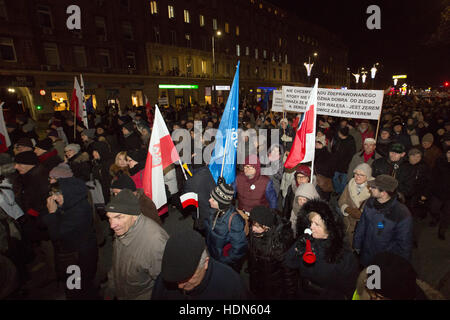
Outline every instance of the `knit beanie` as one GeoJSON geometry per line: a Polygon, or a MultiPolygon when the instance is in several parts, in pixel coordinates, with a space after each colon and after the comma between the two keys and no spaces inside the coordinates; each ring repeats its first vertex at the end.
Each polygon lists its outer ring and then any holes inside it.
{"type": "Polygon", "coordinates": [[[114,181],[111,185],[111,189],[120,189],[120,190],[124,189],[128,189],[134,192],[135,190],[136,192],[136,186],[134,182],[129,176],[125,174],[121,174],[118,178],[118,179],[114,181]]]}
{"type": "Polygon", "coordinates": [[[164,281],[171,283],[181,282],[190,279],[197,269],[203,252],[206,247],[205,241],[199,233],[193,230],[187,229],[189,230],[177,231],[172,234],[166,243],[162,259],[161,268],[161,275],[164,281]]]}
{"type": "Polygon", "coordinates": [[[434,138],[432,134],[430,133],[428,133],[424,135],[422,139],[422,142],[428,142],[432,143],[434,142],[434,138]]]}
{"type": "Polygon", "coordinates": [[[309,200],[316,198],[318,198],[318,194],[316,190],[314,185],[310,183],[304,183],[306,184],[301,184],[298,188],[295,194],[296,197],[303,197],[309,200]]]}
{"type": "Polygon", "coordinates": [[[56,179],[73,177],[73,173],[69,165],[65,163],[60,163],[60,164],[52,169],[49,173],[49,177],[52,178],[56,179]]]}
{"type": "Polygon", "coordinates": [[[370,179],[372,176],[372,170],[371,166],[366,163],[362,163],[355,167],[355,170],[354,168],[353,173],[358,170],[363,172],[368,179],[370,179]]]}
{"type": "Polygon", "coordinates": [[[135,150],[129,151],[127,152],[127,156],[129,157],[133,160],[139,163],[144,162],[146,161],[147,155],[147,151],[142,149],[138,149],[140,150],[135,150]]]}
{"type": "Polygon", "coordinates": [[[273,212],[272,209],[268,208],[264,206],[256,206],[251,210],[250,215],[250,219],[255,222],[259,223],[261,225],[266,226],[270,228],[271,227],[275,224],[275,217],[273,212]]]}
{"type": "Polygon", "coordinates": [[[141,214],[141,210],[138,198],[134,195],[132,191],[128,189],[124,189],[116,195],[118,196],[113,197],[110,201],[105,208],[105,212],[112,212],[124,214],[129,215],[133,215],[137,216],[141,214]]]}
{"type": "Polygon", "coordinates": [[[51,139],[49,138],[45,138],[45,139],[38,141],[38,142],[35,147],[43,150],[48,151],[52,149],[53,148],[53,144],[51,139]]]}
{"type": "Polygon", "coordinates": [[[15,156],[15,160],[14,162],[18,164],[33,165],[37,165],[39,164],[39,160],[36,154],[32,151],[26,151],[20,153],[15,156]]]}
{"type": "Polygon", "coordinates": [[[225,210],[229,208],[232,202],[234,194],[234,190],[232,186],[228,184],[224,183],[221,183],[214,188],[211,193],[211,197],[218,202],[220,211],[221,210],[225,210]]]}
{"type": "Polygon", "coordinates": [[[79,152],[81,148],[79,144],[70,144],[66,146],[65,149],[66,150],[71,150],[75,152],[76,153],[78,153],[79,152]]]}

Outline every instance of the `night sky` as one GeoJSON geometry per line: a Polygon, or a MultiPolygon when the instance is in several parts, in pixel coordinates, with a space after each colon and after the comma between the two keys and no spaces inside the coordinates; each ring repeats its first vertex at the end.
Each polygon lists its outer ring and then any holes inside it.
{"type": "Polygon", "coordinates": [[[297,0],[268,0],[272,3],[295,13],[300,18],[323,27],[339,36],[349,48],[349,55],[348,64],[354,74],[359,67],[371,68],[374,63],[379,62],[381,67],[377,73],[377,82],[385,84],[391,83],[391,77],[395,74],[408,74],[408,82],[417,87],[438,86],[449,79],[449,47],[441,43],[433,45],[427,44],[432,34],[436,32],[441,19],[440,14],[448,1],[442,0],[388,0],[384,1],[350,0],[343,1],[297,0]],[[366,13],[367,7],[373,4],[378,5],[381,10],[381,30],[369,30],[366,26],[366,21],[370,15],[366,13]]]}

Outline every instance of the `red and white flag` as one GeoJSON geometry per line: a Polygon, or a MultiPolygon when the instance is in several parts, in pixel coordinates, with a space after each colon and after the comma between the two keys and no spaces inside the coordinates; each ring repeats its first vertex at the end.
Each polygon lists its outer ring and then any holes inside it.
{"type": "MultiPolygon", "coordinates": [[[[165,187],[163,170],[171,164],[180,160],[180,158],[172,140],[169,132],[163,119],[158,107],[155,105],[155,117],[152,131],[149,146],[143,177],[143,182],[144,192],[148,197],[152,199],[158,209],[164,206],[167,202],[165,187]]],[[[165,211],[159,211],[160,216],[165,211]]]]}
{"type": "Polygon", "coordinates": [[[190,205],[192,205],[198,208],[198,194],[193,192],[188,192],[180,196],[180,200],[183,208],[185,208],[190,205]]]}
{"type": "Polygon", "coordinates": [[[83,121],[83,122],[87,129],[87,118],[86,109],[84,103],[84,93],[83,95],[84,89],[84,83],[83,86],[83,90],[79,83],[76,77],[75,75],[74,80],[74,86],[70,103],[71,109],[75,114],[79,122],[83,121]]]}
{"type": "Polygon", "coordinates": [[[85,88],[83,78],[81,73],[80,76],[80,96],[81,100],[80,106],[79,113],[81,110],[81,115],[79,114],[83,122],[84,126],[88,129],[88,123],[86,107],[85,94],[85,88]]]}
{"type": "Polygon", "coordinates": [[[317,98],[318,79],[316,79],[315,85],[312,90],[309,97],[307,109],[300,123],[291,149],[287,158],[284,167],[290,169],[301,163],[313,161],[315,149],[315,136],[316,120],[317,98]]]}

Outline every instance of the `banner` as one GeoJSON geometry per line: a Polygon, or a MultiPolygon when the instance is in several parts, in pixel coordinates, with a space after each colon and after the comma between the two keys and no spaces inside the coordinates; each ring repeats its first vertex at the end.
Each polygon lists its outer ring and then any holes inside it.
{"type": "MultiPolygon", "coordinates": [[[[330,116],[378,120],[382,110],[383,94],[383,90],[351,90],[333,89],[319,88],[317,99],[317,114],[330,116]]],[[[308,98],[312,88],[300,87],[282,86],[284,111],[300,113],[306,112],[308,98]]]]}
{"type": "Polygon", "coordinates": [[[283,107],[283,91],[281,90],[273,90],[272,105],[272,112],[284,112],[283,107]]]}

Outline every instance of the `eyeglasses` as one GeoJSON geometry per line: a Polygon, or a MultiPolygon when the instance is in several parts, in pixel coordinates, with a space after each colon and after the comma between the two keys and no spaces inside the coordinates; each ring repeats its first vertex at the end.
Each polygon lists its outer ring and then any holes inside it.
{"type": "Polygon", "coordinates": [[[252,169],[256,169],[252,166],[246,165],[245,167],[244,165],[244,170],[247,169],[247,170],[252,169]]]}

